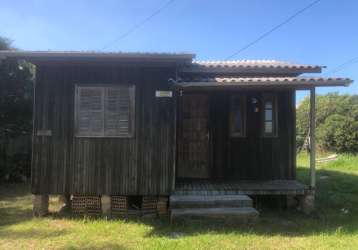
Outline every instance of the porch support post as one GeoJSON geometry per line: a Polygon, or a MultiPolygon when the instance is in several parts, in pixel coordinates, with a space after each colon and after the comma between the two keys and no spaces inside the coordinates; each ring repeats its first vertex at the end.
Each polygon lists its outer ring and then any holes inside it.
{"type": "Polygon", "coordinates": [[[315,134],[315,120],[316,116],[315,99],[315,89],[314,87],[310,89],[310,186],[312,190],[314,190],[316,186],[316,175],[315,162],[316,155],[315,134]]]}
{"type": "Polygon", "coordinates": [[[306,191],[304,195],[300,197],[299,198],[300,207],[305,214],[309,214],[314,211],[315,203],[315,195],[316,179],[315,160],[316,156],[315,151],[315,89],[314,87],[310,89],[310,138],[309,136],[310,142],[309,144],[310,148],[310,189],[306,191]]]}

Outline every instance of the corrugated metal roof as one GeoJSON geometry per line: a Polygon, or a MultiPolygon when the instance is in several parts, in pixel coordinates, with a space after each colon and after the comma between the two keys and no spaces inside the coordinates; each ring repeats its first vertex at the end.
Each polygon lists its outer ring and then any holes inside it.
{"type": "Polygon", "coordinates": [[[94,59],[131,59],[146,60],[150,59],[169,60],[183,60],[189,62],[191,62],[195,55],[190,53],[163,53],[141,52],[108,52],[86,51],[22,51],[9,50],[5,51],[0,51],[0,58],[14,58],[34,60],[44,60],[48,59],[51,60],[55,59],[68,60],[74,60],[79,59],[83,60],[94,59]]]}
{"type": "Polygon", "coordinates": [[[226,86],[231,87],[239,86],[242,87],[265,86],[273,87],[271,86],[300,87],[327,86],[347,86],[354,81],[348,78],[331,77],[333,78],[311,77],[253,77],[231,78],[224,78],[218,77],[216,78],[199,78],[185,79],[180,82],[176,83],[176,86],[184,88],[209,87],[216,87],[218,88],[226,86]]]}
{"type": "Polygon", "coordinates": [[[320,73],[324,66],[303,64],[292,63],[284,61],[272,60],[235,60],[233,61],[195,61],[191,64],[182,69],[182,72],[195,73],[278,73],[282,72],[303,73],[320,73]]]}
{"type": "Polygon", "coordinates": [[[212,68],[228,68],[226,67],[233,68],[239,68],[237,67],[246,68],[291,68],[306,69],[321,68],[324,66],[314,65],[302,64],[292,63],[284,61],[272,60],[235,60],[233,61],[195,61],[193,62],[193,66],[205,67],[212,68]]]}

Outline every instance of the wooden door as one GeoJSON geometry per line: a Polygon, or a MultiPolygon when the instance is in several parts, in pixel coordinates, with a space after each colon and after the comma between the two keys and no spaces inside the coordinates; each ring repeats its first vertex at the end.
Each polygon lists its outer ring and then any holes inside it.
{"type": "Polygon", "coordinates": [[[201,94],[187,94],[182,97],[179,111],[178,132],[178,165],[177,178],[210,178],[209,163],[209,130],[208,125],[209,119],[209,99],[207,95],[201,94]]]}

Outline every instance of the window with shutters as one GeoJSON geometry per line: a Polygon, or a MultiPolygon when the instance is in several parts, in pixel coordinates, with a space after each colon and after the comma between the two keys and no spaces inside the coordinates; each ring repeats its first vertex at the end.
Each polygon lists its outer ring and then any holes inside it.
{"type": "Polygon", "coordinates": [[[75,122],[76,136],[81,137],[134,137],[134,131],[135,87],[126,85],[112,86],[93,86],[77,85],[76,90],[75,105],[76,109],[75,116],[75,122]]]}
{"type": "Polygon", "coordinates": [[[266,137],[272,137],[277,136],[277,101],[276,96],[272,95],[264,95],[263,98],[263,135],[266,137]]]}

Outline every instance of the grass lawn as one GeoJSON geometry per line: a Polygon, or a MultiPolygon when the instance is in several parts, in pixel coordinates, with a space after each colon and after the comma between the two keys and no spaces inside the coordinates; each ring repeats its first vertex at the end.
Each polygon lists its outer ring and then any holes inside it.
{"type": "MultiPolygon", "coordinates": [[[[28,185],[20,184],[13,184],[0,186],[0,249],[7,249],[168,249],[314,249],[358,249],[358,156],[341,155],[337,161],[317,165],[317,210],[312,216],[307,216],[295,211],[266,210],[262,211],[258,222],[252,225],[241,225],[231,221],[217,221],[187,220],[171,226],[166,218],[156,219],[112,220],[62,217],[55,213],[45,218],[33,218],[31,208],[31,197],[28,185]]],[[[298,180],[308,183],[307,155],[299,155],[298,160],[298,180]]],[[[56,199],[51,199],[50,211],[56,211],[56,199]]]]}

